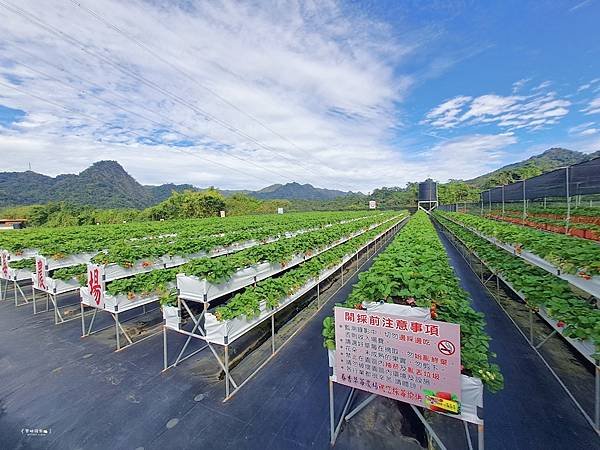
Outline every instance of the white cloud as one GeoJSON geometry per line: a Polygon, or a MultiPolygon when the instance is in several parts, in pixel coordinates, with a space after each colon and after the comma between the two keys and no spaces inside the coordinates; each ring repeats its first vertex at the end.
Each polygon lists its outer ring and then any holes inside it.
{"type": "Polygon", "coordinates": [[[530,81],[531,81],[531,78],[523,78],[513,83],[512,88],[512,93],[514,94],[518,92],[530,81]]]}
{"type": "Polygon", "coordinates": [[[397,109],[413,83],[412,77],[397,73],[396,65],[415,49],[414,42],[398,42],[390,37],[389,25],[364,18],[345,16],[335,2],[305,3],[294,1],[248,4],[225,1],[174,5],[138,1],[81,2],[173,63],[168,66],[67,0],[42,9],[34,0],[21,1],[18,5],[82,44],[75,45],[0,7],[0,81],[24,91],[0,88],[0,104],[28,112],[23,121],[0,133],[3,170],[23,170],[29,161],[40,171],[51,174],[81,170],[97,159],[117,159],[143,183],[160,183],[170,181],[235,188],[258,188],[270,183],[296,180],[322,186],[367,190],[385,183],[396,183],[405,166],[402,154],[387,144],[391,128],[398,126],[397,109]],[[271,151],[205,117],[205,113],[222,120],[269,147],[271,151]],[[190,140],[191,147],[175,148],[173,143],[190,140]],[[206,88],[235,105],[237,110],[210,93],[206,88]],[[389,174],[386,180],[380,174],[386,170],[389,174]]]}
{"type": "Polygon", "coordinates": [[[590,101],[590,103],[586,107],[581,110],[581,112],[583,112],[587,115],[600,113],[600,97],[598,97],[590,101]]]}
{"type": "Polygon", "coordinates": [[[438,106],[427,113],[425,119],[421,122],[437,128],[453,128],[459,126],[469,126],[495,123],[499,127],[508,131],[522,129],[536,130],[551,125],[557,124],[561,118],[568,114],[571,104],[569,100],[557,98],[557,94],[551,91],[545,93],[538,90],[535,94],[502,96],[495,94],[488,94],[473,98],[465,96],[459,96],[438,106]]]}
{"type": "Polygon", "coordinates": [[[472,117],[477,118],[481,118],[485,116],[497,116],[505,112],[509,112],[512,106],[522,99],[521,97],[513,96],[504,97],[491,94],[493,95],[485,95],[475,98],[472,102],[468,111],[461,117],[461,122],[472,117]]]}
{"type": "Polygon", "coordinates": [[[598,131],[593,127],[595,124],[595,122],[587,122],[576,126],[569,128],[568,132],[571,134],[582,136],[591,135],[596,133],[598,131]]]}
{"type": "Polygon", "coordinates": [[[591,3],[592,0],[583,0],[583,1],[576,4],[567,11],[572,12],[573,12],[581,8],[586,6],[591,3]]]}
{"type": "Polygon", "coordinates": [[[439,105],[428,113],[426,117],[434,127],[449,128],[455,126],[458,122],[458,116],[461,111],[463,106],[469,102],[472,98],[467,96],[458,96],[439,105]]]}
{"type": "Polygon", "coordinates": [[[577,93],[578,92],[582,92],[581,91],[589,89],[591,86],[591,84],[590,83],[586,83],[578,87],[577,93]]]}
{"type": "Polygon", "coordinates": [[[552,85],[552,82],[548,80],[545,81],[541,83],[537,86],[532,89],[534,91],[543,90],[547,88],[552,85]]]}
{"type": "Polygon", "coordinates": [[[414,170],[419,176],[414,179],[422,179],[429,176],[441,182],[445,182],[451,179],[468,179],[476,177],[487,171],[493,170],[501,165],[506,154],[507,147],[517,143],[517,139],[511,132],[494,135],[483,135],[479,134],[462,136],[458,138],[447,140],[429,149],[420,155],[428,164],[428,169],[422,173],[417,166],[414,170]]]}

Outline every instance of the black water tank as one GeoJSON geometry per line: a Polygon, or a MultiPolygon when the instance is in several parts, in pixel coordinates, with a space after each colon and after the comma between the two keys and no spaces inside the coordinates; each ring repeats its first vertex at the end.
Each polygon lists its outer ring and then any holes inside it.
{"type": "Polygon", "coordinates": [[[418,200],[420,202],[432,202],[437,201],[437,187],[436,183],[431,179],[429,179],[424,182],[419,183],[418,200]]]}

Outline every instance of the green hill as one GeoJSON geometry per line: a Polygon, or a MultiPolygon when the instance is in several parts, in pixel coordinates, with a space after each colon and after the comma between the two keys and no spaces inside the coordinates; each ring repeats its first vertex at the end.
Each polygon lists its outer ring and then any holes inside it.
{"type": "Polygon", "coordinates": [[[78,174],[68,174],[51,177],[33,172],[8,172],[0,173],[0,206],[8,206],[38,204],[61,201],[76,205],[84,205],[102,208],[144,208],[158,203],[166,199],[174,191],[181,191],[194,188],[190,185],[179,185],[169,184],[158,186],[143,186],[127,173],[120,164],[115,161],[100,161],[78,174]]]}

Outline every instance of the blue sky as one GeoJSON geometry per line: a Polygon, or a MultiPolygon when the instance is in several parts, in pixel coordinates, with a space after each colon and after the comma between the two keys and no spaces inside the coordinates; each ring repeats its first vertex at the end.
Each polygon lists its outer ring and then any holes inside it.
{"type": "MultiPolygon", "coordinates": [[[[600,4],[592,0],[569,2],[517,2],[513,1],[473,3],[457,8],[451,19],[444,21],[443,38],[430,50],[433,58],[447,55],[448,59],[457,61],[442,74],[415,87],[406,103],[411,122],[421,124],[414,129],[416,135],[430,132],[444,138],[453,138],[464,133],[497,133],[501,131],[513,132],[519,141],[510,148],[510,153],[517,156],[522,152],[529,153],[533,149],[564,145],[576,150],[600,149],[599,145],[589,148],[586,141],[582,148],[575,137],[588,129],[587,136],[591,136],[598,119],[583,111],[600,91],[600,33],[597,26],[600,15],[600,4]],[[555,120],[521,128],[498,125],[498,121],[472,124],[467,120],[454,126],[445,126],[419,122],[419,117],[425,116],[444,100],[492,95],[504,98],[518,96],[527,98],[515,101],[515,105],[526,103],[536,98],[542,98],[550,93],[553,101],[560,101],[565,111],[556,111],[555,120]],[[461,49],[468,55],[462,60],[461,49]],[[590,126],[577,129],[588,122],[590,126]]],[[[434,23],[437,17],[436,10],[424,10],[418,16],[420,21],[434,23]]],[[[433,145],[436,138],[424,136],[422,140],[425,147],[433,145]]],[[[466,111],[471,102],[466,102],[460,113],[466,111]]],[[[533,122],[525,120],[524,125],[533,122]]]]}
{"type": "Polygon", "coordinates": [[[8,1],[9,7],[0,7],[0,170],[26,170],[30,162],[34,170],[52,175],[79,171],[98,159],[116,159],[141,182],[152,184],[168,182],[250,189],[293,180],[325,187],[367,191],[382,185],[399,185],[431,176],[441,181],[471,177],[557,146],[590,153],[600,149],[600,0],[561,1],[386,1],[176,2],[57,0],[41,11],[35,0],[8,1]]]}

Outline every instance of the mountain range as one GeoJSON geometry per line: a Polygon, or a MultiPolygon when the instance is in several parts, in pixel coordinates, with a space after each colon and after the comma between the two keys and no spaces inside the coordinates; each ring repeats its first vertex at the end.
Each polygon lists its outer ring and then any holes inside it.
{"type": "Polygon", "coordinates": [[[537,168],[544,172],[563,167],[587,161],[600,156],[600,151],[589,154],[587,154],[562,148],[551,148],[540,154],[533,156],[525,160],[504,166],[496,170],[467,181],[466,182],[475,186],[480,187],[484,185],[486,181],[504,172],[511,171],[529,166],[537,168]]]}
{"type": "Polygon", "coordinates": [[[140,184],[115,161],[99,161],[78,174],[65,174],[52,177],[30,171],[22,172],[0,172],[0,206],[8,206],[46,203],[52,201],[63,201],[79,205],[87,205],[104,208],[118,208],[122,207],[143,208],[161,202],[170,196],[172,191],[182,191],[186,189],[196,189],[191,185],[184,185],[166,184],[158,186],[145,186],[140,184]]]}
{"type": "MultiPolygon", "coordinates": [[[[0,206],[8,206],[46,203],[52,201],[63,201],[75,204],[106,208],[128,207],[135,208],[144,208],[158,203],[169,197],[173,191],[202,190],[189,184],[165,184],[158,186],[141,185],[116,161],[99,161],[78,174],[66,174],[52,177],[30,171],[22,172],[0,172],[0,206]]],[[[525,167],[538,167],[542,172],[581,162],[600,156],[600,152],[588,154],[561,148],[553,148],[523,161],[509,165],[465,182],[480,188],[489,180],[501,173],[525,167]]],[[[310,184],[293,183],[275,184],[256,191],[221,191],[226,195],[242,192],[259,199],[318,200],[331,200],[348,195],[359,196],[364,194],[312,187],[310,184]]]]}
{"type": "MultiPolygon", "coordinates": [[[[189,184],[165,184],[157,186],[139,184],[117,161],[99,161],[78,174],[65,174],[52,177],[31,171],[19,172],[0,172],[0,207],[46,203],[52,201],[62,201],[79,205],[87,205],[102,208],[117,208],[121,207],[144,208],[158,203],[169,197],[173,191],[181,192],[185,190],[203,190],[189,184]]],[[[235,191],[220,191],[225,195],[232,195],[236,193],[244,193],[259,199],[283,199],[328,200],[348,194],[342,191],[316,188],[309,184],[289,183],[268,186],[258,191],[241,190],[235,191]]]]}

